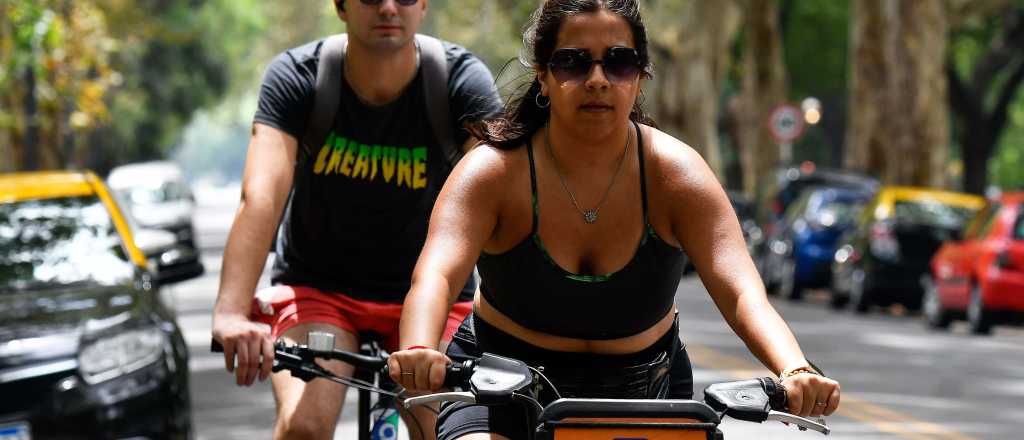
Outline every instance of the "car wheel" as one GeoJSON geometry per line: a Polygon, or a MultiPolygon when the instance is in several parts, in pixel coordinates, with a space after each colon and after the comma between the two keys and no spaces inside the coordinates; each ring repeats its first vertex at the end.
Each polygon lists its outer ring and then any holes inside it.
{"type": "Polygon", "coordinates": [[[778,279],[779,275],[777,265],[772,263],[771,259],[775,257],[769,256],[764,256],[762,259],[762,266],[760,269],[760,273],[768,295],[776,295],[779,287],[778,279]]]}
{"type": "Polygon", "coordinates": [[[790,259],[784,259],[782,263],[780,271],[779,290],[779,294],[786,298],[794,301],[798,301],[802,299],[802,289],[796,278],[796,264],[794,260],[790,259]]]}
{"type": "Polygon", "coordinates": [[[922,281],[924,289],[924,295],[923,306],[926,324],[933,329],[948,329],[952,320],[951,312],[942,305],[935,282],[928,277],[924,277],[928,278],[922,281]]]}
{"type": "Polygon", "coordinates": [[[834,290],[831,293],[829,304],[832,309],[837,310],[844,310],[849,301],[849,296],[841,294],[838,291],[834,290]]]}
{"type": "Polygon", "coordinates": [[[981,292],[980,286],[974,285],[971,290],[970,299],[967,309],[967,316],[970,333],[982,335],[991,333],[992,321],[991,312],[986,310],[981,292]]]}
{"type": "Polygon", "coordinates": [[[858,313],[866,313],[870,309],[871,303],[871,296],[865,284],[866,273],[861,269],[855,269],[851,274],[850,297],[849,299],[853,306],[854,311],[858,313]]]}

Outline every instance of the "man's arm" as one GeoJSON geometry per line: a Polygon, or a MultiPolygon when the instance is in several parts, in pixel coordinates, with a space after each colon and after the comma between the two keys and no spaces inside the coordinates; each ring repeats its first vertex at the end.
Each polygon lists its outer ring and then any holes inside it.
{"type": "Polygon", "coordinates": [[[219,291],[213,314],[213,335],[224,347],[226,367],[229,372],[234,371],[238,385],[252,385],[258,372],[261,381],[270,375],[274,346],[267,326],[251,322],[248,318],[256,286],[266,260],[266,256],[292,186],[297,143],[295,138],[282,131],[256,122],[249,145],[243,179],[241,201],[228,237],[223,259],[219,291]],[[238,358],[238,368],[234,368],[236,354],[238,358]],[[262,359],[262,369],[258,368],[262,359]]]}

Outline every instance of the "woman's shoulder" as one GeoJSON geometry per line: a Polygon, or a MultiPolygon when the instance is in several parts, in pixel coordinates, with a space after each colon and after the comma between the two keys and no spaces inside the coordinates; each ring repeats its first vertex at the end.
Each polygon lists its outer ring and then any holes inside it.
{"type": "Polygon", "coordinates": [[[648,172],[664,180],[672,186],[680,189],[694,186],[699,187],[703,184],[708,183],[708,178],[715,178],[705,160],[697,150],[671,135],[651,126],[641,125],[641,131],[644,137],[646,163],[650,164],[648,172]]]}
{"type": "Polygon", "coordinates": [[[467,179],[482,184],[489,182],[499,184],[520,175],[524,169],[528,169],[525,147],[510,149],[501,148],[486,143],[482,143],[470,149],[460,161],[454,173],[461,179],[467,179]]]}

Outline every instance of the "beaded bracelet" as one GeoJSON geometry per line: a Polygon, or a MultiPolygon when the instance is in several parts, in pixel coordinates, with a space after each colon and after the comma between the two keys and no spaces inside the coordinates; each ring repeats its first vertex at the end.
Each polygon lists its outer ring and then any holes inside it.
{"type": "Polygon", "coordinates": [[[779,376],[780,380],[783,380],[801,373],[806,373],[816,375],[820,375],[820,373],[810,366],[801,366],[793,369],[785,370],[779,376]]]}

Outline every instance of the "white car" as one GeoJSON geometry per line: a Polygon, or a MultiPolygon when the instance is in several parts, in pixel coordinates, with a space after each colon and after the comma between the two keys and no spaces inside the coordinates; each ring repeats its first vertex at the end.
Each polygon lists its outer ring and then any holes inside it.
{"type": "Polygon", "coordinates": [[[166,230],[175,234],[177,241],[194,249],[196,247],[192,222],[192,217],[195,207],[195,202],[188,184],[180,167],[173,162],[155,161],[120,166],[113,169],[107,178],[107,184],[127,206],[132,216],[142,227],[166,230]]]}
{"type": "Polygon", "coordinates": [[[155,265],[162,278],[175,279],[188,279],[203,273],[193,226],[193,215],[195,208],[195,199],[180,167],[172,161],[154,161],[125,165],[114,168],[107,177],[107,182],[136,232],[138,239],[149,242],[155,250],[145,256],[155,265]]]}

